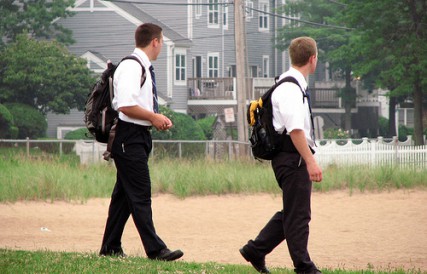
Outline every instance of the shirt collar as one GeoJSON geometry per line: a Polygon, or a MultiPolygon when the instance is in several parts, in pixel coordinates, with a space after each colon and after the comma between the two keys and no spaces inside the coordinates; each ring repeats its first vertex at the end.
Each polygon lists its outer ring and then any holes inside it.
{"type": "Polygon", "coordinates": [[[292,67],[290,69],[281,75],[280,74],[279,80],[284,78],[288,76],[291,76],[295,78],[298,82],[303,90],[306,90],[308,86],[308,85],[305,78],[301,72],[296,69],[292,67]]]}
{"type": "Polygon", "coordinates": [[[138,48],[135,48],[133,52],[133,54],[137,55],[141,60],[145,66],[149,67],[151,66],[151,62],[148,57],[146,53],[142,50],[138,48]]]}

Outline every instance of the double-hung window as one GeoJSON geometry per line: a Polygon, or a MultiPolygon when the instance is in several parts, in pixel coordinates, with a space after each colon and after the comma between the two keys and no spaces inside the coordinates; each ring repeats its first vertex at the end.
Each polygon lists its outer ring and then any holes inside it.
{"type": "Polygon", "coordinates": [[[215,52],[217,53],[208,53],[208,77],[213,78],[215,78],[219,76],[219,53],[215,52]]]}
{"type": "Polygon", "coordinates": [[[186,53],[184,49],[176,49],[175,52],[175,84],[179,85],[181,84],[185,84],[186,82],[186,53]]]}
{"type": "Polygon", "coordinates": [[[219,27],[219,7],[218,0],[208,0],[208,27],[219,27]]]}
{"type": "Polygon", "coordinates": [[[264,1],[260,1],[259,6],[260,6],[259,11],[260,9],[259,16],[259,30],[262,31],[268,31],[269,29],[269,14],[268,16],[269,10],[269,3],[264,1]]]}

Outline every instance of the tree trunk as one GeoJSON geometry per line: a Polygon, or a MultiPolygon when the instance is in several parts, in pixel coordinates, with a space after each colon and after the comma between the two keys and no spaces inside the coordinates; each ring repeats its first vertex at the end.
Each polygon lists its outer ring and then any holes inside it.
{"type": "Polygon", "coordinates": [[[419,81],[416,81],[415,85],[414,86],[413,98],[414,102],[414,137],[415,145],[422,145],[424,144],[423,135],[423,106],[422,101],[423,103],[423,97],[422,92],[419,81]]]}
{"type": "Polygon", "coordinates": [[[345,75],[345,85],[343,97],[345,111],[344,118],[344,129],[350,133],[351,133],[352,126],[351,119],[352,118],[351,109],[354,102],[353,90],[351,86],[351,69],[347,67],[345,75]]]}

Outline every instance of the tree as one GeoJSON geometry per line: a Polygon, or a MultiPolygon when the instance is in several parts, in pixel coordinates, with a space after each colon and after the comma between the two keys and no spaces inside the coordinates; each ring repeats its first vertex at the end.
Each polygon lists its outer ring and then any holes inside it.
{"type": "Polygon", "coordinates": [[[11,104],[7,104],[5,105],[12,115],[13,117],[14,123],[18,129],[18,133],[17,138],[24,139],[28,137],[33,139],[46,136],[47,123],[45,118],[43,114],[33,107],[28,105],[17,103],[13,103],[11,104]]]}
{"type": "Polygon", "coordinates": [[[55,20],[60,17],[65,18],[74,14],[71,11],[66,9],[74,4],[74,0],[57,0],[53,1],[45,0],[32,1],[28,0],[0,0],[0,37],[4,38],[0,40],[0,49],[4,47],[9,42],[13,42],[17,36],[25,31],[35,38],[55,39],[65,44],[69,44],[73,42],[71,35],[71,31],[56,23],[55,20]]]}
{"type": "Polygon", "coordinates": [[[377,86],[388,88],[391,96],[396,97],[402,96],[411,98],[414,103],[414,137],[416,145],[423,145],[423,96],[426,92],[427,86],[427,34],[427,3],[423,0],[379,0],[347,1],[345,18],[349,26],[360,30],[361,35],[357,46],[360,50],[362,58],[354,66],[358,72],[365,75],[377,70],[377,86]]]}
{"type": "Polygon", "coordinates": [[[69,53],[67,49],[56,41],[38,41],[27,37],[24,33],[17,36],[16,42],[9,44],[0,54],[0,98],[0,103],[8,102],[12,103],[16,102],[26,104],[34,107],[45,114],[49,111],[56,113],[68,114],[71,108],[83,109],[85,101],[89,92],[89,88],[94,81],[90,71],[86,66],[86,61],[69,53]]]}
{"type": "Polygon", "coordinates": [[[309,36],[313,38],[317,41],[319,53],[319,59],[323,62],[328,62],[331,71],[336,75],[340,75],[345,82],[345,87],[341,90],[339,95],[342,99],[345,110],[344,121],[344,126],[345,130],[351,130],[351,108],[355,106],[356,95],[355,90],[350,84],[353,79],[352,72],[352,65],[357,59],[353,45],[358,38],[357,32],[346,27],[340,19],[339,15],[345,11],[345,6],[335,1],[317,0],[299,0],[301,1],[290,2],[283,6],[280,12],[293,16],[298,13],[300,20],[293,20],[288,24],[283,27],[278,36],[278,47],[283,50],[287,47],[292,39],[301,36],[309,36]]]}

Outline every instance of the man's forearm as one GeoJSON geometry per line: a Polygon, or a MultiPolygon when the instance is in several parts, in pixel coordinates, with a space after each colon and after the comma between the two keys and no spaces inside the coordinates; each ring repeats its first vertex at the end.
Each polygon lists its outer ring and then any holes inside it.
{"type": "Polygon", "coordinates": [[[293,130],[290,134],[290,136],[294,145],[299,153],[306,163],[310,163],[314,161],[315,161],[315,159],[309,147],[303,130],[293,130]]]}

